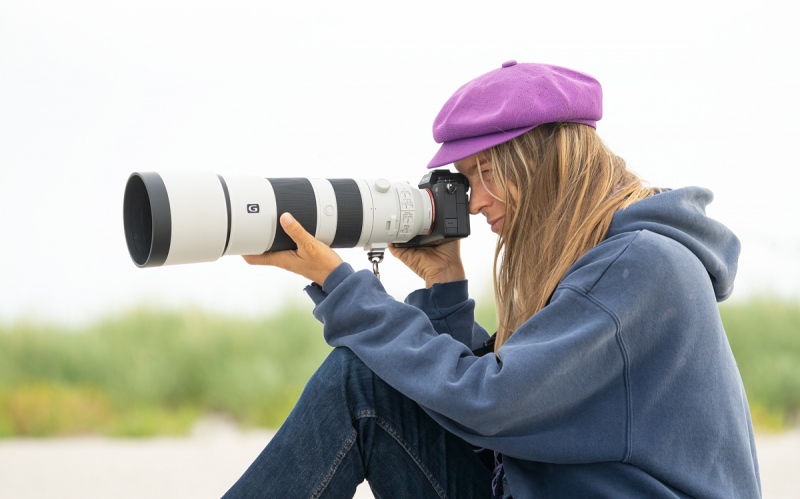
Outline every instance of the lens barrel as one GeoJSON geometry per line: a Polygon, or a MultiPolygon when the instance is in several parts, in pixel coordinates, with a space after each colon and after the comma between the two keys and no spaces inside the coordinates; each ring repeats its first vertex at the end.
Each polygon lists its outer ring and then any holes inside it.
{"type": "Polygon", "coordinates": [[[138,172],[131,175],[126,184],[123,203],[123,221],[129,253],[135,264],[142,267],[213,261],[224,255],[242,255],[293,249],[297,247],[277,222],[282,213],[289,212],[315,238],[334,248],[364,247],[369,249],[428,235],[433,231],[435,207],[431,191],[383,179],[340,179],[266,178],[254,176],[222,176],[207,172],[138,172]]]}

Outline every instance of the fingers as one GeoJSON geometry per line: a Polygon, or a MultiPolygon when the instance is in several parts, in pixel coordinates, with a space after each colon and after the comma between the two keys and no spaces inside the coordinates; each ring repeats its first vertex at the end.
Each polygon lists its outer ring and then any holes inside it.
{"type": "Polygon", "coordinates": [[[390,254],[399,259],[407,250],[407,248],[401,248],[397,247],[393,244],[390,244],[388,247],[390,254]]]}
{"type": "Polygon", "coordinates": [[[280,218],[281,226],[289,237],[298,245],[296,250],[269,252],[258,255],[243,256],[246,262],[253,265],[268,265],[278,267],[304,276],[319,284],[323,283],[325,279],[343,260],[333,250],[323,243],[317,240],[309,233],[288,213],[283,213],[280,218]]]}
{"type": "Polygon", "coordinates": [[[286,233],[297,245],[299,249],[302,243],[303,246],[307,246],[311,241],[316,241],[302,226],[299,222],[298,224],[289,212],[281,214],[280,221],[282,227],[286,233]]]}
{"type": "Polygon", "coordinates": [[[298,260],[298,251],[302,250],[307,251],[312,244],[317,241],[288,213],[283,213],[279,219],[282,227],[286,233],[295,243],[298,249],[294,251],[288,251],[266,252],[262,254],[254,255],[243,255],[244,260],[249,264],[254,265],[269,265],[289,269],[294,261],[298,260]]]}
{"type": "Polygon", "coordinates": [[[243,255],[244,260],[251,265],[265,265],[280,266],[276,259],[278,257],[281,255],[281,252],[277,252],[273,253],[266,253],[255,255],[243,255]]]}
{"type": "Polygon", "coordinates": [[[314,259],[319,258],[320,254],[327,251],[331,251],[329,247],[319,241],[313,236],[298,222],[288,213],[284,213],[280,218],[280,223],[284,230],[295,243],[297,247],[296,252],[289,253],[294,257],[293,260],[304,259],[314,259]]]}
{"type": "MultiPolygon", "coordinates": [[[[296,245],[298,250],[302,249],[306,249],[317,240],[312,236],[288,213],[283,213],[279,219],[280,225],[296,245]]],[[[244,257],[248,263],[255,262],[262,264],[273,259],[270,255],[280,255],[285,252],[272,252],[259,255],[249,255],[244,257]]]]}
{"type": "Polygon", "coordinates": [[[464,279],[465,275],[460,255],[460,240],[455,240],[438,246],[407,248],[399,248],[393,245],[389,247],[391,254],[398,259],[426,282],[427,288],[436,283],[447,282],[464,279]]]}

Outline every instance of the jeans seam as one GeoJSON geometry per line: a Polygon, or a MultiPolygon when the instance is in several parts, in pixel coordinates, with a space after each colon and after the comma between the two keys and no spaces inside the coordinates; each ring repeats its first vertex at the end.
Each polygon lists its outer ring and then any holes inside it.
{"type": "Polygon", "coordinates": [[[444,499],[448,496],[446,492],[438,481],[423,462],[421,458],[406,441],[402,439],[400,435],[389,422],[378,416],[374,410],[365,410],[355,413],[356,419],[369,418],[374,418],[378,426],[385,431],[401,446],[422,472],[440,498],[444,499]]]}
{"type": "Polygon", "coordinates": [[[329,469],[313,493],[311,494],[310,499],[316,499],[320,497],[330,483],[339,467],[357,439],[357,434],[356,430],[353,430],[345,441],[344,443],[335,457],[329,469]]]}

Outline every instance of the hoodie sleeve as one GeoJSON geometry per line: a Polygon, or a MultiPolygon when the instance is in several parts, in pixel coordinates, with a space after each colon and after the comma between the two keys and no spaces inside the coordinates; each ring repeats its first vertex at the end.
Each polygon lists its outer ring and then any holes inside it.
{"type": "Polygon", "coordinates": [[[445,428],[477,446],[495,449],[506,455],[527,459],[557,462],[593,461],[624,458],[625,450],[621,443],[627,430],[626,393],[622,375],[623,357],[617,338],[618,323],[601,306],[579,291],[568,289],[556,294],[548,307],[530,319],[499,349],[500,359],[494,355],[474,356],[464,339],[473,334],[472,325],[460,318],[434,328],[436,313],[396,301],[385,292],[377,279],[367,271],[354,272],[344,264],[334,272],[321,289],[308,292],[316,303],[314,314],[323,324],[326,341],[332,346],[350,348],[381,378],[419,404],[445,428]],[[447,328],[454,334],[439,334],[447,328]]]}
{"type": "Polygon", "coordinates": [[[434,284],[431,288],[416,290],[407,297],[404,302],[423,311],[438,334],[447,334],[464,344],[472,350],[481,346],[489,337],[485,329],[474,321],[475,302],[468,297],[468,286],[466,280],[446,283],[434,284]]]}

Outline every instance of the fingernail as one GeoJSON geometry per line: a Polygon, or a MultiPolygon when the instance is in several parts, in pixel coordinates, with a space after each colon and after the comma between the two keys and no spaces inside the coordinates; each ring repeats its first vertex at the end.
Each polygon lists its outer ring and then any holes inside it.
{"type": "Polygon", "coordinates": [[[287,225],[291,224],[294,220],[292,216],[291,216],[288,212],[281,215],[281,223],[285,225],[287,225]]]}

